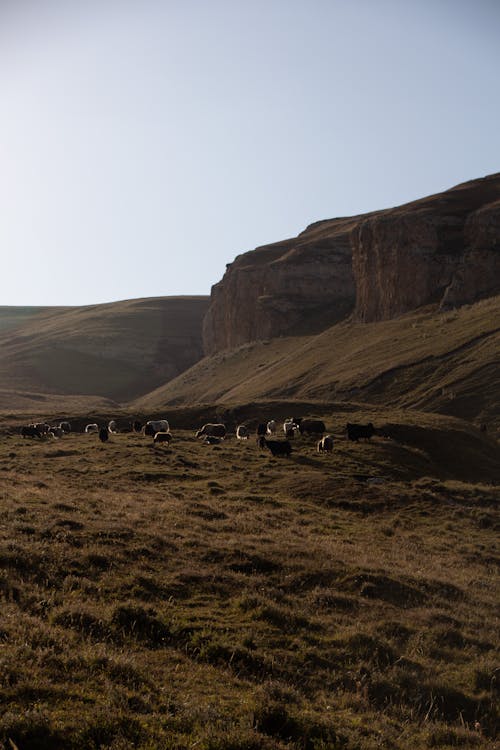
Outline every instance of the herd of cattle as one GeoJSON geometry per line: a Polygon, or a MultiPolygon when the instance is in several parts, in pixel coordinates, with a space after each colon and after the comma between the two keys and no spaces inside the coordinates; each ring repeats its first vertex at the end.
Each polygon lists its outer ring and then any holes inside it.
{"type": "MultiPolygon", "coordinates": [[[[326,434],[326,426],[322,420],[302,417],[293,417],[285,420],[282,425],[284,439],[277,439],[279,427],[277,421],[273,419],[266,423],[259,423],[255,429],[251,429],[247,424],[241,424],[236,427],[236,439],[247,440],[255,434],[259,448],[269,450],[273,456],[289,456],[292,451],[292,441],[296,434],[319,437],[316,447],[318,453],[332,453],[334,445],[333,435],[326,434]]],[[[164,443],[169,444],[172,439],[169,422],[165,419],[147,421],[144,425],[139,419],[119,425],[116,420],[111,420],[104,426],[93,423],[88,424],[82,429],[85,434],[97,434],[100,442],[106,442],[110,436],[119,432],[134,432],[152,437],[155,444],[164,443]]],[[[20,433],[23,438],[60,438],[73,431],[69,421],[61,421],[58,425],[52,426],[44,422],[21,426],[20,433]]],[[[227,436],[227,427],[222,423],[206,423],[194,435],[205,444],[213,445],[221,443],[227,436]]],[[[348,439],[356,442],[360,439],[369,439],[376,434],[376,430],[371,422],[367,424],[347,423],[345,429],[348,439]]]]}

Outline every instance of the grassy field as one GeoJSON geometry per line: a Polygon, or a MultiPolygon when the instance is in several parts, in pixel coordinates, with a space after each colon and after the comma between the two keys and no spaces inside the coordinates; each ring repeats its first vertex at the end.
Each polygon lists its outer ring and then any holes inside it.
{"type": "MultiPolygon", "coordinates": [[[[11,420],[0,423],[1,520],[0,539],[2,614],[0,625],[0,745],[7,750],[165,749],[233,750],[359,748],[495,748],[499,726],[498,577],[498,492],[500,484],[499,445],[462,421],[414,412],[341,410],[319,412],[336,438],[333,455],[318,455],[313,440],[298,438],[290,459],[275,459],[255,445],[230,438],[217,447],[198,444],[192,432],[204,415],[186,411],[168,413],[174,438],[170,448],[153,446],[149,438],[133,434],[115,435],[104,446],[92,435],[72,434],[55,441],[22,440],[11,420]],[[382,434],[369,442],[349,443],[340,428],[348,420],[372,418],[382,434]]],[[[251,416],[251,406],[230,412],[236,420],[251,416]]]]}

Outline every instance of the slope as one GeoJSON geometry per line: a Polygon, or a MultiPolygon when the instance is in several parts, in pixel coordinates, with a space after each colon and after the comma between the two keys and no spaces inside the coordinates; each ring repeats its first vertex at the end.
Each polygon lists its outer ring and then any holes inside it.
{"type": "Polygon", "coordinates": [[[500,297],[494,297],[453,311],[440,312],[430,307],[392,320],[372,323],[359,323],[351,320],[335,325],[318,335],[310,337],[279,338],[252,343],[205,358],[169,383],[137,401],[136,405],[141,408],[160,409],[166,406],[199,403],[239,404],[252,401],[298,399],[334,402],[347,400],[374,404],[406,407],[441,412],[471,420],[490,423],[492,427],[500,427],[500,377],[499,373],[500,329],[500,297]]]}
{"type": "Polygon", "coordinates": [[[209,298],[192,296],[128,300],[106,304],[71,308],[0,308],[0,380],[3,390],[12,394],[11,408],[28,398],[27,394],[94,395],[119,401],[135,397],[174,377],[202,357],[201,323],[209,298]]]}

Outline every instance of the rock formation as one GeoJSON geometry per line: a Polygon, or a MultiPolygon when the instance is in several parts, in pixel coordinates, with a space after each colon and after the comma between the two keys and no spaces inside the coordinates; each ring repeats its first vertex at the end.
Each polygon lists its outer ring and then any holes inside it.
{"type": "Polygon", "coordinates": [[[438,304],[443,308],[456,307],[498,293],[500,289],[500,173],[488,177],[463,184],[445,192],[396,208],[359,217],[351,236],[354,275],[356,280],[356,317],[364,322],[387,319],[428,304],[438,304]]]}
{"type": "Polygon", "coordinates": [[[343,318],[352,309],[355,299],[355,289],[352,271],[350,237],[353,226],[351,219],[314,224],[296,238],[261,247],[238,256],[233,263],[229,264],[222,280],[212,288],[211,303],[203,324],[203,336],[205,352],[210,354],[223,349],[232,348],[253,340],[270,338],[275,336],[317,332],[343,318]]]}
{"type": "Polygon", "coordinates": [[[250,341],[278,336],[318,332],[352,313],[362,322],[388,319],[425,305],[434,304],[444,309],[473,302],[500,292],[500,173],[460,185],[445,192],[399,207],[348,218],[333,219],[313,224],[296,238],[264,246],[238,256],[228,267],[222,280],[212,288],[211,303],[203,324],[204,349],[207,354],[234,347],[250,341]]]}

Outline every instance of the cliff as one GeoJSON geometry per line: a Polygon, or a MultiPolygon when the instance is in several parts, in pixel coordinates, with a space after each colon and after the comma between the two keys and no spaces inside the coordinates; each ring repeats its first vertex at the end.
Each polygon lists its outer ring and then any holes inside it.
{"type": "Polygon", "coordinates": [[[322,224],[312,226],[296,238],[261,247],[238,256],[233,263],[229,264],[222,280],[212,288],[210,307],[204,319],[203,336],[205,352],[209,354],[224,349],[233,348],[249,341],[274,337],[318,332],[343,318],[352,310],[355,299],[355,287],[352,269],[350,236],[354,226],[352,219],[337,219],[326,233],[322,224]]]}
{"type": "Polygon", "coordinates": [[[373,321],[387,319],[429,304],[438,304],[442,310],[461,306],[498,293],[500,289],[500,173],[482,179],[462,184],[445,192],[389,210],[377,212],[365,217],[360,217],[351,235],[353,270],[357,287],[355,315],[361,321],[373,321]]]}
{"type": "Polygon", "coordinates": [[[260,339],[320,332],[353,312],[356,320],[367,322],[388,319],[429,304],[445,309],[470,303],[500,292],[500,174],[495,174],[399,207],[347,218],[332,219],[313,224],[295,238],[264,246],[238,256],[228,267],[222,280],[212,288],[210,305],[203,324],[204,351],[209,354],[260,339]]]}

